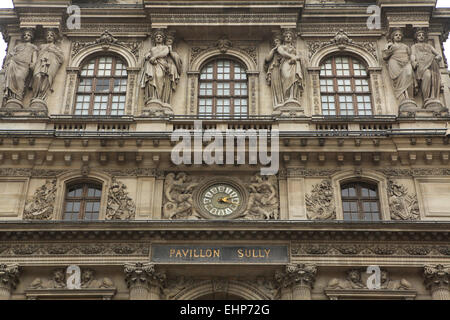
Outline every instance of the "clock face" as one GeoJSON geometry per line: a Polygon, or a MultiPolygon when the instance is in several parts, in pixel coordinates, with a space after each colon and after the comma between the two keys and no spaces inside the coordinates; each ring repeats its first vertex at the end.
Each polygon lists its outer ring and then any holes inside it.
{"type": "Polygon", "coordinates": [[[216,217],[221,217],[225,218],[230,216],[237,212],[242,207],[243,203],[243,197],[240,191],[235,187],[230,184],[223,183],[217,183],[209,186],[201,193],[200,204],[203,210],[216,217]]]}

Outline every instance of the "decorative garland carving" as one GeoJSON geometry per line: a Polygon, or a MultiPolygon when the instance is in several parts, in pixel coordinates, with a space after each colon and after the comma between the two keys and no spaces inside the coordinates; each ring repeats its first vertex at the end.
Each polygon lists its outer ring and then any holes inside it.
{"type": "Polygon", "coordinates": [[[104,256],[123,256],[132,255],[145,256],[149,254],[149,246],[144,244],[122,243],[92,244],[76,244],[70,243],[54,244],[45,243],[41,244],[10,244],[0,245],[0,256],[25,256],[54,255],[58,256],[62,255],[75,256],[97,255],[104,256]]]}
{"type": "Polygon", "coordinates": [[[306,198],[307,217],[311,220],[325,220],[336,219],[336,210],[334,202],[333,192],[333,188],[330,180],[324,180],[319,184],[315,185],[312,190],[311,195],[306,195],[305,200],[306,198]]]}
{"type": "Polygon", "coordinates": [[[450,256],[450,246],[434,245],[422,245],[400,244],[393,245],[391,244],[376,244],[370,243],[350,244],[346,243],[314,244],[309,243],[307,244],[294,244],[291,248],[291,252],[292,256],[300,257],[303,256],[314,256],[318,255],[325,256],[393,256],[450,256]]]}
{"type": "Polygon", "coordinates": [[[57,188],[56,185],[56,180],[47,180],[44,185],[37,189],[32,199],[28,201],[25,206],[24,215],[24,219],[29,220],[51,220],[53,215],[55,201],[57,188]]]}
{"type": "Polygon", "coordinates": [[[120,182],[113,178],[111,186],[108,193],[108,200],[105,220],[133,220],[135,217],[136,207],[134,202],[129,196],[126,185],[120,182]]]}
{"type": "Polygon", "coordinates": [[[450,176],[450,169],[440,168],[423,168],[403,169],[399,169],[386,168],[382,169],[378,169],[377,171],[382,173],[387,176],[392,177],[406,177],[427,176],[450,176]]]}
{"type": "Polygon", "coordinates": [[[155,177],[157,169],[153,168],[133,168],[129,169],[103,169],[104,172],[112,176],[119,177],[155,177]]]}
{"type": "MultiPolygon", "coordinates": [[[[226,47],[224,43],[222,43],[218,44],[218,43],[214,44],[210,44],[209,46],[205,47],[191,47],[191,51],[190,58],[191,63],[201,54],[205,52],[216,50],[218,48],[225,53],[229,50],[228,49],[232,47],[233,46],[228,44],[226,47]]],[[[255,64],[256,65],[258,65],[258,60],[257,49],[254,45],[249,47],[233,47],[234,49],[251,58],[255,64]]]]}
{"type": "Polygon", "coordinates": [[[106,29],[99,38],[94,41],[87,42],[79,41],[74,41],[73,44],[71,53],[72,57],[76,56],[78,53],[85,49],[96,45],[100,45],[105,48],[107,48],[113,44],[120,46],[124,48],[130,52],[139,60],[139,55],[141,44],[141,42],[122,42],[117,39],[106,29]]]}
{"type": "MultiPolygon", "coordinates": [[[[36,278],[30,285],[29,289],[67,289],[66,273],[65,269],[59,268],[53,271],[50,279],[40,278],[36,278]]],[[[91,269],[82,269],[81,278],[81,289],[101,289],[114,288],[114,284],[111,279],[106,277],[98,279],[95,278],[95,272],[91,269]]]]}
{"type": "Polygon", "coordinates": [[[408,190],[402,185],[398,184],[391,180],[389,180],[388,183],[389,207],[390,207],[391,217],[394,220],[418,220],[420,215],[418,203],[417,196],[408,194],[408,190]]]}

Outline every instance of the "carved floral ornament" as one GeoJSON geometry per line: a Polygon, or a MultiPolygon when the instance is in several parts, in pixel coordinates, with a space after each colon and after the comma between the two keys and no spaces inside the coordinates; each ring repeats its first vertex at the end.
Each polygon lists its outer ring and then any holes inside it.
{"type": "Polygon", "coordinates": [[[83,50],[100,45],[102,49],[106,51],[110,49],[111,45],[115,45],[123,48],[129,51],[139,60],[140,46],[141,48],[141,42],[124,42],[120,41],[113,36],[108,30],[105,30],[100,37],[93,41],[77,41],[73,42],[72,51],[71,55],[74,57],[80,53],[83,50]]]}

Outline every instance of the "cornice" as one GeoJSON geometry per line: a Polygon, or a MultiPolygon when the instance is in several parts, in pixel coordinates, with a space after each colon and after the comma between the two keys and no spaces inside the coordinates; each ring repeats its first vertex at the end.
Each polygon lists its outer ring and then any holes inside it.
{"type": "Polygon", "coordinates": [[[37,240],[41,241],[86,240],[128,240],[139,241],[163,239],[168,240],[211,240],[215,239],[232,240],[248,240],[259,241],[270,240],[315,241],[319,240],[328,241],[377,241],[422,242],[427,243],[442,242],[447,243],[450,236],[450,222],[406,222],[350,223],[342,221],[329,221],[325,222],[309,221],[248,221],[242,220],[220,221],[136,221],[118,222],[112,221],[90,222],[63,222],[59,221],[37,222],[0,222],[0,241],[24,241],[37,240]]]}

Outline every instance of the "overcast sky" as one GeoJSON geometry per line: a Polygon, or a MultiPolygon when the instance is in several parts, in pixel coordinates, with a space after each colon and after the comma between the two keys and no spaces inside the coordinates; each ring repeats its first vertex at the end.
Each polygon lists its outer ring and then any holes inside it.
{"type": "MultiPolygon", "coordinates": [[[[2,64],[5,54],[6,49],[6,45],[3,41],[3,37],[0,37],[0,66],[1,68],[2,64]]],[[[446,42],[445,47],[445,54],[449,63],[449,70],[450,68],[450,39],[446,42]]],[[[0,0],[0,8],[11,8],[12,6],[12,0],[0,0]]],[[[438,0],[437,6],[440,7],[450,7],[450,0],[438,0]]]]}

